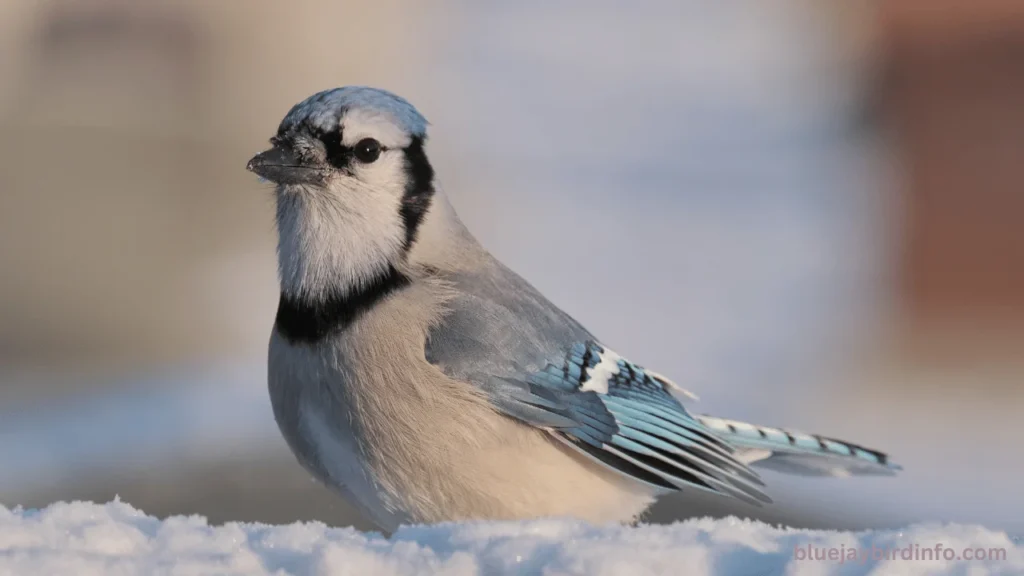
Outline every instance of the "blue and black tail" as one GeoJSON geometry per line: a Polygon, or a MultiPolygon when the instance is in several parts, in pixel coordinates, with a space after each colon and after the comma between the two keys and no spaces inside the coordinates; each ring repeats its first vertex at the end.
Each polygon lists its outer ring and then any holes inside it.
{"type": "Polygon", "coordinates": [[[893,475],[903,468],[891,462],[887,454],[848,442],[803,432],[762,426],[705,415],[697,415],[697,419],[721,438],[737,449],[736,458],[746,464],[790,474],[809,476],[827,476],[842,477],[858,475],[893,475]]]}

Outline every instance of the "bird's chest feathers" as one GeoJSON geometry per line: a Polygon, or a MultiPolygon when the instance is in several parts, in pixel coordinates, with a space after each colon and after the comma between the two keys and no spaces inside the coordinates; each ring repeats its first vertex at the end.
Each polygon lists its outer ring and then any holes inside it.
{"type": "MultiPolygon", "coordinates": [[[[468,385],[450,380],[424,359],[424,346],[428,327],[440,312],[441,301],[429,286],[413,285],[396,292],[359,317],[351,326],[314,344],[289,342],[278,332],[271,341],[271,385],[281,397],[299,396],[294,408],[305,444],[334,483],[352,486],[353,497],[390,507],[402,495],[415,494],[416,476],[429,469],[449,467],[454,447],[472,445],[474,438],[464,438],[466,431],[479,431],[480,412],[487,411],[486,405],[468,385]]],[[[289,404],[285,399],[275,399],[275,408],[289,404]]]]}
{"type": "MultiPolygon", "coordinates": [[[[329,336],[317,344],[287,343],[287,360],[278,360],[277,372],[283,387],[289,387],[302,396],[297,409],[322,413],[327,420],[319,432],[337,430],[338,434],[354,438],[361,454],[368,459],[383,457],[390,459],[401,458],[400,452],[428,434],[430,427],[430,405],[438,399],[433,391],[429,366],[424,361],[415,362],[415,351],[409,349],[406,339],[397,334],[385,340],[366,334],[364,321],[358,321],[341,335],[329,336]],[[374,342],[386,345],[387,350],[372,350],[374,342]]],[[[305,413],[299,419],[307,420],[305,413]]]]}
{"type": "Polygon", "coordinates": [[[309,467],[324,483],[337,489],[366,514],[381,525],[392,526],[409,520],[403,515],[408,506],[404,501],[406,477],[418,464],[419,452],[430,449],[419,444],[423,437],[417,427],[416,413],[420,411],[414,395],[394,393],[404,385],[408,385],[400,371],[386,370],[371,374],[355,367],[360,353],[336,342],[313,345],[292,345],[275,336],[272,345],[270,368],[271,392],[278,421],[286,437],[291,436],[301,459],[314,464],[309,467]]]}

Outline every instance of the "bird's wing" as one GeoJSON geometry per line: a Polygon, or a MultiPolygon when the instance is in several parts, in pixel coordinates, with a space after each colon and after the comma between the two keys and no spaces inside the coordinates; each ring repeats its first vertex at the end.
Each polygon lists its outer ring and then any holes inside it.
{"type": "Polygon", "coordinates": [[[450,313],[430,332],[425,356],[448,375],[478,386],[500,413],[546,431],[571,448],[620,473],[661,489],[672,490],[695,487],[732,496],[754,504],[770,501],[758,487],[763,485],[757,475],[735,457],[734,449],[687,412],[670,392],[673,385],[662,377],[624,359],[594,340],[580,325],[545,299],[510,271],[502,282],[475,285],[473,294],[462,291],[449,303],[450,313]]]}

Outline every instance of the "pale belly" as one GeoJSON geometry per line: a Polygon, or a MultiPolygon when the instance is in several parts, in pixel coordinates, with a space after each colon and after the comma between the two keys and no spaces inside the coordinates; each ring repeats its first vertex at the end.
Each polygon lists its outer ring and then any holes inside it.
{"type": "Polygon", "coordinates": [[[303,428],[327,477],[322,479],[339,492],[371,520],[387,531],[393,530],[402,524],[482,519],[507,520],[547,517],[574,517],[598,523],[631,522],[652,503],[656,494],[644,486],[624,478],[545,438],[543,434],[510,421],[500,422],[498,426],[507,426],[506,442],[486,447],[470,441],[441,449],[427,441],[419,445],[413,440],[396,453],[394,447],[370,445],[367,450],[375,453],[377,464],[367,462],[346,426],[324,420],[315,410],[308,410],[303,419],[303,428]],[[390,466],[389,459],[404,459],[406,466],[390,466]],[[425,455],[429,461],[410,458],[410,454],[425,455]]]}
{"type": "Polygon", "coordinates": [[[375,480],[360,454],[353,435],[344,422],[329,422],[315,409],[303,410],[301,422],[302,432],[316,453],[316,458],[320,465],[321,473],[327,475],[321,481],[339,493],[365,516],[379,526],[392,531],[398,526],[413,521],[375,480]]]}

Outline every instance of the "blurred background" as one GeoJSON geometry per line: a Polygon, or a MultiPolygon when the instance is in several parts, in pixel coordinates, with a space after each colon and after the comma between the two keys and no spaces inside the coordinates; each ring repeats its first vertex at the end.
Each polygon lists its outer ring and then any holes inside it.
{"type": "Polygon", "coordinates": [[[277,433],[266,395],[265,352],[277,300],[271,192],[244,169],[292,104],[325,87],[372,84],[407,96],[433,123],[430,154],[452,203],[483,243],[618,351],[677,380],[703,398],[692,410],[824,433],[887,450],[906,468],[900,478],[811,480],[764,473],[778,504],[765,510],[689,495],[666,499],[653,510],[653,521],[729,513],[809,527],[866,528],[933,520],[981,523],[1023,534],[1024,328],[1024,5],[1018,0],[696,0],[541,2],[383,0],[378,2],[232,0],[3,0],[0,17],[0,504],[39,507],[56,500],[121,498],[155,515],[202,513],[215,522],[321,520],[338,525],[369,525],[300,470],[277,433]],[[611,260],[627,259],[646,271],[642,283],[563,257],[582,237],[611,260]]]}

